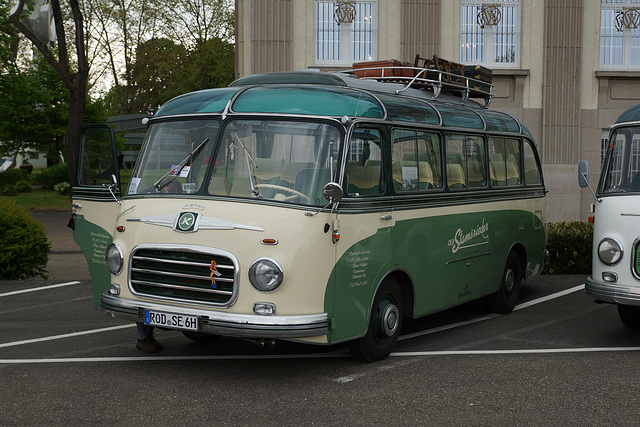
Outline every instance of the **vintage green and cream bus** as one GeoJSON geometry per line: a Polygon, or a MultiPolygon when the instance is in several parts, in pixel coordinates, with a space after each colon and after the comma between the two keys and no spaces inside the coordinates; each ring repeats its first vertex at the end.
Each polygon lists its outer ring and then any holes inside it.
{"type": "Polygon", "coordinates": [[[484,93],[485,103],[471,101],[469,88],[447,88],[441,77],[400,79],[360,78],[353,72],[331,73],[307,71],[247,76],[226,87],[189,93],[166,102],[147,123],[145,139],[127,187],[122,193],[114,139],[109,126],[86,126],[81,133],[77,180],[73,189],[74,237],[84,251],[92,274],[95,303],[119,318],[182,331],[193,340],[207,334],[266,340],[284,339],[322,345],[350,342],[352,353],[361,360],[374,361],[389,356],[400,333],[403,318],[417,318],[486,296],[493,310],[504,314],[514,309],[523,281],[541,274],[545,259],[545,188],[536,146],[529,131],[514,117],[487,108],[490,92],[484,93]]]}
{"type": "MultiPolygon", "coordinates": [[[[594,221],[592,272],[585,285],[586,292],[598,302],[617,304],[619,316],[624,324],[631,327],[640,327],[640,158],[640,104],[626,110],[610,128],[609,141],[598,186],[594,194],[596,199],[594,221]]],[[[579,166],[579,183],[581,187],[589,187],[589,164],[583,160],[579,166]]]]}

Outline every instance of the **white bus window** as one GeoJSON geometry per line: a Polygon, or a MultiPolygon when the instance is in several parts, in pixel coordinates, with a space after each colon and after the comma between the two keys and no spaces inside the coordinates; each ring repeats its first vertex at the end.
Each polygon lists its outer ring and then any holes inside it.
{"type": "Polygon", "coordinates": [[[493,186],[516,186],[521,185],[522,181],[521,165],[520,161],[521,157],[520,140],[508,138],[491,137],[489,140],[489,151],[490,173],[493,186]]]}
{"type": "Polygon", "coordinates": [[[470,188],[487,187],[487,182],[485,163],[485,158],[484,141],[482,137],[465,135],[447,135],[446,157],[447,161],[447,185],[449,189],[464,188],[470,188]]]}
{"type": "Polygon", "coordinates": [[[604,178],[602,191],[606,193],[617,192],[640,191],[640,127],[622,127],[617,129],[611,138],[608,155],[603,173],[604,178]]]}
{"type": "Polygon", "coordinates": [[[419,191],[442,188],[442,184],[439,136],[437,134],[411,130],[397,129],[392,131],[393,142],[392,163],[393,185],[396,192],[411,191],[419,191]]]}
{"type": "Polygon", "coordinates": [[[384,191],[384,187],[382,183],[382,168],[381,135],[379,131],[375,129],[361,128],[354,131],[349,146],[349,150],[347,154],[347,162],[344,183],[346,194],[350,197],[355,197],[375,195],[380,194],[384,191]]]}

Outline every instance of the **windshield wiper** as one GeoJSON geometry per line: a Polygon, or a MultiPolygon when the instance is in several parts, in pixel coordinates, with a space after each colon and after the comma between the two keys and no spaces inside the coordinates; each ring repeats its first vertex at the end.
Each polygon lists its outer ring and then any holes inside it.
{"type": "Polygon", "coordinates": [[[199,145],[182,161],[178,165],[178,169],[169,181],[163,184],[163,180],[174,171],[173,167],[158,180],[153,185],[156,189],[158,191],[167,186],[174,180],[179,176],[185,165],[193,159],[200,151],[209,140],[209,138],[205,138],[203,142],[199,145]]]}
{"type": "Polygon", "coordinates": [[[258,166],[253,157],[242,141],[237,134],[234,134],[235,137],[240,144],[244,150],[246,155],[247,165],[249,172],[249,179],[251,188],[251,192],[254,197],[258,197],[259,191],[253,180],[253,177],[251,171],[251,166],[250,161],[254,166],[257,170],[258,166]]]}

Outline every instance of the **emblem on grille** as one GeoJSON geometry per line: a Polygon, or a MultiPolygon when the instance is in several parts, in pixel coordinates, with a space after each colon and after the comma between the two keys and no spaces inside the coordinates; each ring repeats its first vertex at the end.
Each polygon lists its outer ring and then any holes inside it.
{"type": "Polygon", "coordinates": [[[191,212],[181,212],[178,216],[174,228],[177,231],[186,232],[190,232],[197,231],[197,221],[199,214],[191,212]]]}
{"type": "Polygon", "coordinates": [[[212,259],[210,267],[211,275],[210,273],[211,282],[211,286],[214,290],[215,289],[217,288],[217,284],[215,280],[216,277],[220,277],[222,274],[218,272],[217,268],[217,263],[213,260],[212,259]]]}

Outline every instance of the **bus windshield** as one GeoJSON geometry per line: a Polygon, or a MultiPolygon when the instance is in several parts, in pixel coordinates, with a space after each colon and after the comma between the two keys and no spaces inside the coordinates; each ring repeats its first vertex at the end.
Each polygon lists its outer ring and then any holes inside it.
{"type": "Polygon", "coordinates": [[[325,123],[273,120],[232,120],[227,123],[221,137],[218,120],[191,120],[154,123],[148,133],[144,148],[132,177],[127,194],[156,194],[160,193],[210,195],[222,197],[237,197],[270,200],[307,205],[321,206],[326,203],[322,194],[323,185],[331,181],[337,162],[340,143],[340,133],[337,127],[325,123]]]}
{"type": "Polygon", "coordinates": [[[603,174],[601,193],[617,193],[640,192],[640,126],[632,126],[628,127],[621,127],[615,130],[610,139],[609,152],[603,174]]]}

